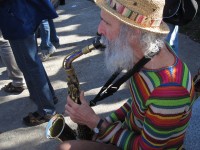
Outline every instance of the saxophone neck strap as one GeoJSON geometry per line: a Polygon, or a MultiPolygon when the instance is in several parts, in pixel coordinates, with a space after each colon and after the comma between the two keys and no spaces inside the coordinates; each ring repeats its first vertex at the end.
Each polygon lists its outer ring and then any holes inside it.
{"type": "Polygon", "coordinates": [[[157,52],[152,52],[146,55],[136,63],[132,69],[131,69],[125,74],[115,82],[112,85],[112,83],[117,77],[120,74],[121,70],[114,73],[105,84],[101,89],[97,95],[96,95],[94,99],[90,101],[90,105],[91,107],[96,105],[96,103],[112,95],[119,89],[121,85],[125,82],[132,76],[137,72],[139,72],[142,67],[151,60],[153,56],[157,55],[159,52],[159,51],[157,52]]]}

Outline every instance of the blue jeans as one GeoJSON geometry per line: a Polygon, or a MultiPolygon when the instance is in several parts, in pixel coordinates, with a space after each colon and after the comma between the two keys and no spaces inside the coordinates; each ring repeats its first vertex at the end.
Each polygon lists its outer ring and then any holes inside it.
{"type": "Polygon", "coordinates": [[[167,23],[168,27],[169,27],[170,31],[167,37],[166,36],[166,41],[170,44],[175,53],[178,54],[178,46],[179,48],[178,44],[179,46],[178,37],[178,29],[179,29],[178,25],[174,25],[169,23],[167,23]]]}
{"type": "Polygon", "coordinates": [[[59,39],[58,39],[56,31],[53,20],[51,19],[45,19],[44,21],[43,19],[40,25],[40,29],[41,41],[41,50],[43,51],[47,51],[51,50],[54,45],[55,44],[59,43],[59,39]]]}
{"type": "Polygon", "coordinates": [[[50,29],[50,41],[54,44],[59,43],[59,39],[57,35],[56,29],[54,23],[52,19],[48,19],[48,21],[50,29]]]}
{"type": "Polygon", "coordinates": [[[53,88],[50,82],[42,63],[37,53],[37,47],[36,42],[35,35],[31,35],[24,39],[15,40],[11,40],[9,41],[15,57],[18,66],[23,73],[26,81],[27,86],[31,96],[38,108],[38,112],[42,115],[49,114],[53,114],[55,111],[54,103],[53,102],[53,98],[55,95],[53,88]]]}

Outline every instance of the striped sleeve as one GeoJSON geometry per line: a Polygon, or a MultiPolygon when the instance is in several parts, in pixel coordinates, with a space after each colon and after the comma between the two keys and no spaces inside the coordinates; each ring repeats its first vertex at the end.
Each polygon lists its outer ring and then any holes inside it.
{"type": "Polygon", "coordinates": [[[152,92],[151,96],[146,103],[147,108],[148,108],[145,114],[144,124],[143,125],[143,129],[141,133],[141,137],[139,141],[139,146],[143,149],[176,149],[182,147],[185,133],[188,125],[189,120],[191,116],[191,105],[193,100],[190,96],[190,94],[187,89],[181,86],[169,85],[164,85],[157,88],[152,92]]]}
{"type": "Polygon", "coordinates": [[[171,86],[161,86],[155,89],[152,93],[150,97],[146,102],[147,109],[145,112],[143,123],[143,127],[139,133],[135,133],[133,130],[125,128],[121,124],[121,128],[119,123],[115,123],[110,126],[107,131],[104,132],[99,138],[99,140],[106,139],[104,142],[109,142],[119,147],[124,150],[132,150],[130,149],[139,150],[145,150],[149,149],[153,150],[172,149],[181,149],[183,144],[184,137],[189,120],[191,116],[191,106],[192,100],[189,93],[185,87],[179,86],[171,86]]]}
{"type": "Polygon", "coordinates": [[[114,112],[110,114],[110,115],[105,118],[109,123],[113,123],[114,122],[119,121],[123,122],[127,114],[131,109],[132,98],[130,97],[124,105],[114,112]]]}

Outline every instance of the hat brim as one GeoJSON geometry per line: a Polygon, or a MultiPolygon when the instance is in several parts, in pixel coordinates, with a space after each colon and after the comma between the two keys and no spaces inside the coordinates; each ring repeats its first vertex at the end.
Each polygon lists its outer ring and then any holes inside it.
{"type": "Polygon", "coordinates": [[[118,13],[114,10],[107,4],[105,0],[95,0],[95,3],[102,9],[107,12],[111,15],[115,17],[122,22],[130,26],[141,29],[146,31],[162,34],[167,34],[169,33],[169,29],[166,23],[162,21],[159,27],[146,27],[141,25],[130,19],[125,17],[118,13]]]}

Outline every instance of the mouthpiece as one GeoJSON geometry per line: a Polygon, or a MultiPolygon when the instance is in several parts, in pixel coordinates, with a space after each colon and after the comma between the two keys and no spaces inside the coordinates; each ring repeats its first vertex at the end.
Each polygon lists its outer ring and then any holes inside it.
{"type": "Polygon", "coordinates": [[[97,36],[97,38],[96,36],[92,44],[83,48],[82,51],[83,54],[86,54],[90,52],[95,49],[104,48],[105,48],[105,45],[103,45],[101,40],[101,36],[97,36]]]}
{"type": "Polygon", "coordinates": [[[64,58],[63,65],[64,69],[71,69],[71,63],[77,58],[84,54],[86,54],[90,52],[95,49],[101,48],[105,48],[106,47],[102,44],[101,37],[102,36],[96,36],[91,45],[86,46],[82,49],[80,50],[76,50],[69,54],[64,58]]]}

